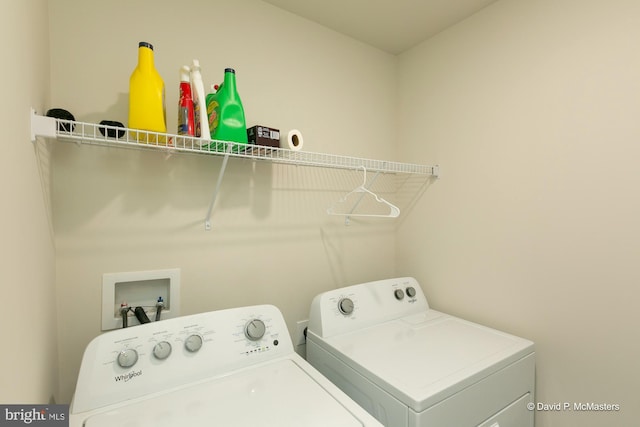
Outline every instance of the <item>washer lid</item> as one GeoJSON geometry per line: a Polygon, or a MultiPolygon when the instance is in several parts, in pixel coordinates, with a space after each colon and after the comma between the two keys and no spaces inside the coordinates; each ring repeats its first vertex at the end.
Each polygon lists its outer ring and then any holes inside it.
{"type": "Polygon", "coordinates": [[[391,321],[362,330],[332,337],[324,340],[311,335],[312,340],[331,352],[344,362],[410,407],[419,412],[508,365],[533,352],[533,342],[432,310],[425,313],[391,321]]]}
{"type": "Polygon", "coordinates": [[[89,417],[84,425],[88,427],[103,427],[124,426],[133,427],[213,426],[263,426],[284,427],[315,426],[319,427],[334,426],[364,426],[346,407],[356,404],[342,396],[340,401],[317,383],[298,365],[290,359],[283,359],[254,368],[243,370],[227,376],[168,393],[89,417]]]}

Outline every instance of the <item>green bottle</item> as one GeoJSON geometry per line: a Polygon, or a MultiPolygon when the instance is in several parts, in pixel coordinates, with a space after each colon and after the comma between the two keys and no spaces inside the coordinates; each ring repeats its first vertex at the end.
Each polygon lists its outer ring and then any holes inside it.
{"type": "MultiPolygon", "coordinates": [[[[209,125],[210,137],[213,137],[218,126],[219,121],[218,117],[219,111],[218,95],[219,85],[215,84],[216,85],[211,85],[211,91],[207,95],[205,99],[206,106],[209,125]]],[[[216,146],[216,144],[211,144],[209,149],[214,149],[216,146]]]]}
{"type": "MultiPolygon", "coordinates": [[[[236,83],[235,70],[231,68],[225,68],[224,81],[213,96],[207,100],[207,107],[211,124],[211,119],[212,115],[217,121],[217,126],[210,129],[212,139],[246,144],[248,141],[244,111],[242,103],[236,88],[236,83]]],[[[217,151],[224,150],[223,144],[218,144],[217,151]]],[[[234,146],[234,152],[237,151],[237,147],[234,146]]]]}

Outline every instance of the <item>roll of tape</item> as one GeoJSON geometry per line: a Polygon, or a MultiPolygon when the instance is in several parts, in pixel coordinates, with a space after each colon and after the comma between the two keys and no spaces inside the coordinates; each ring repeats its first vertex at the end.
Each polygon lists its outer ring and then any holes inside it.
{"type": "Polygon", "coordinates": [[[293,151],[300,151],[303,146],[303,139],[302,135],[299,130],[295,129],[289,131],[286,142],[282,148],[287,148],[293,151]]]}

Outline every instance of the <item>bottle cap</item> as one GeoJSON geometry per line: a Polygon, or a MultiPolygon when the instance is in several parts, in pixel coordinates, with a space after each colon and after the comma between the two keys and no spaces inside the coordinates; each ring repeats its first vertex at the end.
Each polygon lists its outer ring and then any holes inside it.
{"type": "Polygon", "coordinates": [[[232,68],[225,68],[225,73],[227,72],[234,73],[235,75],[235,70],[232,68]]]}
{"type": "Polygon", "coordinates": [[[179,73],[181,82],[189,82],[190,80],[189,76],[191,71],[190,67],[185,65],[180,68],[180,72],[179,73]]]}
{"type": "Polygon", "coordinates": [[[153,47],[151,43],[145,42],[139,42],[139,47],[146,47],[152,50],[153,50],[153,47]]]}

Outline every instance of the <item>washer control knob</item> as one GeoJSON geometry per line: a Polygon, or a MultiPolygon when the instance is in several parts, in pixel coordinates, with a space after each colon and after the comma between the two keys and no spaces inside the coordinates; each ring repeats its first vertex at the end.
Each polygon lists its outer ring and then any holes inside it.
{"type": "Polygon", "coordinates": [[[203,342],[201,335],[193,334],[189,336],[188,336],[185,341],[185,348],[190,352],[194,353],[200,350],[202,346],[203,342]]]}
{"type": "Polygon", "coordinates": [[[166,341],[163,341],[156,344],[153,349],[153,354],[157,359],[162,360],[168,358],[171,353],[172,349],[172,347],[170,343],[166,341]]]}
{"type": "Polygon", "coordinates": [[[394,291],[394,295],[397,300],[401,300],[404,298],[405,294],[403,290],[401,289],[397,289],[394,291]]]}
{"type": "Polygon", "coordinates": [[[133,366],[137,363],[138,358],[138,354],[136,350],[131,348],[120,351],[117,357],[117,362],[120,367],[125,368],[129,368],[133,366]]]}
{"type": "Polygon", "coordinates": [[[261,339],[264,335],[266,331],[266,327],[263,321],[259,319],[251,319],[245,326],[244,331],[246,338],[252,341],[257,341],[261,339]]]}
{"type": "Polygon", "coordinates": [[[340,312],[344,315],[350,315],[354,310],[354,305],[353,301],[349,298],[342,298],[338,303],[338,307],[340,312]]]}
{"type": "Polygon", "coordinates": [[[415,289],[415,288],[410,286],[406,288],[406,294],[411,298],[415,297],[417,293],[415,289]]]}

